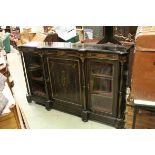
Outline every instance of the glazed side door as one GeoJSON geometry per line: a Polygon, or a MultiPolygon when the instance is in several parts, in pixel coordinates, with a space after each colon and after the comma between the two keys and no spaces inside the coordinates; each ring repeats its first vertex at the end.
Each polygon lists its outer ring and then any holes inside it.
{"type": "Polygon", "coordinates": [[[107,115],[117,117],[118,101],[118,88],[119,62],[114,60],[101,59],[95,58],[87,58],[86,61],[86,87],[88,88],[87,99],[87,108],[91,111],[95,113],[107,115]]]}

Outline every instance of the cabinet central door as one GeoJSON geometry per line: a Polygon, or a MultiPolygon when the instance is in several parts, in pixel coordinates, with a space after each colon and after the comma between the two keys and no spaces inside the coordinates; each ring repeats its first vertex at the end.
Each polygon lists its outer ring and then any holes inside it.
{"type": "Polygon", "coordinates": [[[105,113],[109,115],[116,115],[117,109],[117,103],[118,97],[117,99],[118,93],[118,77],[119,73],[118,67],[118,63],[114,61],[110,60],[106,60],[94,59],[93,58],[87,60],[87,75],[88,95],[88,108],[92,111],[96,113],[105,113]]]}
{"type": "Polygon", "coordinates": [[[80,63],[78,59],[74,58],[48,58],[48,67],[50,76],[50,80],[52,93],[52,98],[59,101],[62,101],[74,104],[81,104],[81,85],[80,80],[81,82],[80,75],[80,63]]]}

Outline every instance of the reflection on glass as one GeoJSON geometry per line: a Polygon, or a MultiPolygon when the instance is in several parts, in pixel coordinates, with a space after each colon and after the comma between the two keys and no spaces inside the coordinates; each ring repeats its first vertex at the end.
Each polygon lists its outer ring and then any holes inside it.
{"type": "Polygon", "coordinates": [[[112,113],[112,98],[107,98],[109,97],[105,98],[104,96],[97,94],[92,94],[91,97],[91,110],[94,111],[99,112],[103,112],[112,113]]]}
{"type": "Polygon", "coordinates": [[[91,65],[91,73],[90,84],[91,104],[90,109],[95,112],[102,112],[112,114],[113,100],[113,80],[114,64],[109,63],[108,61],[104,61],[104,62],[99,61],[97,62],[92,62],[91,65]]]}
{"type": "Polygon", "coordinates": [[[100,91],[107,92],[108,93],[112,91],[112,80],[111,79],[107,79],[95,77],[93,79],[93,91],[95,91],[102,92],[100,91]]]}
{"type": "Polygon", "coordinates": [[[94,63],[92,66],[92,73],[95,74],[101,74],[109,76],[112,76],[113,68],[112,69],[112,64],[104,63],[94,63]]]}

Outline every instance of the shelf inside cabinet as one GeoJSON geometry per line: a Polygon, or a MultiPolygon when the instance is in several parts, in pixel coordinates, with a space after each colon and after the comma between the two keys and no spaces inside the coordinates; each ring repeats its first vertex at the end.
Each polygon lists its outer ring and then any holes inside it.
{"type": "Polygon", "coordinates": [[[94,91],[90,93],[93,94],[100,96],[104,96],[110,98],[112,98],[112,92],[100,91],[94,91]]]}
{"type": "Polygon", "coordinates": [[[32,80],[37,81],[44,82],[43,71],[40,69],[36,70],[30,70],[29,74],[29,78],[32,80]]]}
{"type": "Polygon", "coordinates": [[[35,90],[37,91],[33,91],[33,94],[37,96],[44,97],[46,97],[46,93],[43,92],[39,90],[35,90]]]}
{"type": "Polygon", "coordinates": [[[30,70],[28,71],[35,71],[41,69],[41,66],[37,64],[31,64],[28,69],[30,70]]]}
{"type": "Polygon", "coordinates": [[[104,78],[112,80],[112,76],[104,74],[92,74],[92,76],[94,76],[104,78]]]}
{"type": "Polygon", "coordinates": [[[90,89],[92,93],[95,92],[101,94],[106,94],[104,93],[108,94],[112,92],[112,86],[113,82],[112,78],[102,77],[100,77],[92,76],[90,83],[90,89]]]}
{"type": "Polygon", "coordinates": [[[31,83],[33,95],[42,97],[46,97],[46,95],[45,84],[43,83],[38,82],[40,81],[31,81],[31,83]]]}
{"type": "Polygon", "coordinates": [[[44,82],[44,81],[43,77],[31,77],[31,79],[35,81],[44,82]]]}

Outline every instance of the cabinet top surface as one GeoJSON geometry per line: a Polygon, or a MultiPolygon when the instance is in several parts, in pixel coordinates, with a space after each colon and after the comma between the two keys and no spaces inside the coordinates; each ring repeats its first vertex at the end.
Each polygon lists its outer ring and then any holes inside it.
{"type": "Polygon", "coordinates": [[[19,46],[18,45],[19,49],[23,47],[43,49],[59,49],[68,50],[85,51],[98,51],[103,52],[103,51],[121,54],[123,54],[127,53],[127,48],[123,46],[109,43],[105,44],[96,44],[86,43],[88,44],[84,43],[73,43],[57,42],[29,42],[29,43],[19,46]]]}

